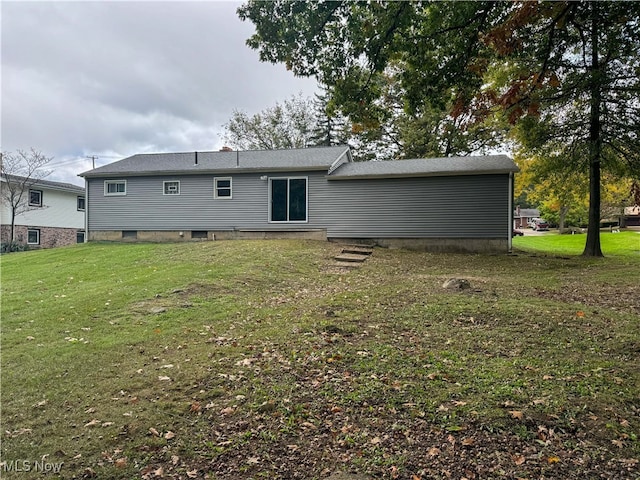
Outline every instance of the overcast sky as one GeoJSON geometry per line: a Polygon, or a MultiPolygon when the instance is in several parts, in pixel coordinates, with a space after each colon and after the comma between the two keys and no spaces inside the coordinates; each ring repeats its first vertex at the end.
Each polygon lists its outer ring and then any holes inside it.
{"type": "Polygon", "coordinates": [[[297,94],[312,95],[316,88],[316,80],[297,78],[283,66],[260,63],[257,52],[246,47],[245,41],[253,32],[253,23],[240,21],[235,12],[241,2],[211,1],[70,2],[52,1],[46,2],[2,1],[0,5],[1,23],[1,148],[3,152],[34,148],[53,158],[50,179],[83,185],[83,180],[75,175],[91,168],[91,161],[86,156],[97,155],[96,167],[136,153],[151,152],[219,150],[223,145],[223,124],[229,120],[234,109],[253,114],[297,94]]]}

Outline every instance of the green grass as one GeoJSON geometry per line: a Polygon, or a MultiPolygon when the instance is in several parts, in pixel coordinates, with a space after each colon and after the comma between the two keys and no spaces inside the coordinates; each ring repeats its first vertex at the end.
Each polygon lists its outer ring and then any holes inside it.
{"type": "MultiPolygon", "coordinates": [[[[586,238],[585,234],[569,235],[571,234],[560,235],[553,231],[539,236],[529,236],[515,237],[513,240],[514,247],[529,251],[550,252],[557,254],[564,254],[577,255],[581,254],[584,249],[586,238]]],[[[625,231],[618,233],[602,232],[600,233],[601,247],[604,255],[624,256],[633,254],[640,255],[640,231],[625,231]]]]}
{"type": "Polygon", "coordinates": [[[639,449],[640,338],[637,293],[640,262],[632,234],[602,234],[606,259],[580,258],[581,247],[572,236],[549,235],[514,239],[515,255],[441,255],[378,248],[360,269],[347,272],[332,265],[340,246],[321,242],[283,241],[242,241],[183,244],[94,244],[2,256],[2,461],[1,478],[41,478],[41,471],[15,472],[16,460],[64,462],[59,478],[198,478],[326,478],[334,470],[351,470],[382,478],[446,478],[444,471],[461,476],[540,478],[600,477],[605,466],[612,478],[636,478],[639,449]],[[468,278],[472,291],[450,292],[441,286],[448,277],[468,278]],[[439,454],[426,455],[433,446],[439,454]]]}

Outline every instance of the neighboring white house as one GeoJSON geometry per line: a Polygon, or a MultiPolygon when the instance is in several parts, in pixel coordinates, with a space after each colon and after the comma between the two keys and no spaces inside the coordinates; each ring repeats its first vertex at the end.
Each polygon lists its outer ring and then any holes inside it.
{"type": "MultiPolygon", "coordinates": [[[[32,248],[47,248],[84,242],[85,222],[85,189],[76,185],[45,180],[37,180],[26,188],[23,203],[22,213],[18,214],[15,220],[14,238],[17,243],[27,244],[32,248]]],[[[4,192],[7,188],[7,179],[3,176],[0,183],[2,189],[1,222],[1,243],[10,243],[11,215],[11,209],[5,197],[4,192]]],[[[9,181],[24,181],[24,177],[8,177],[9,181]]]]}

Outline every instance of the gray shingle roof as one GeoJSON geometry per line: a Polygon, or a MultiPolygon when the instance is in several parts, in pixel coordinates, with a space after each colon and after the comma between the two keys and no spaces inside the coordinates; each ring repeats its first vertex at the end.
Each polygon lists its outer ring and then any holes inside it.
{"type": "Polygon", "coordinates": [[[341,165],[329,178],[334,179],[379,178],[404,177],[458,175],[468,175],[498,173],[508,173],[520,171],[512,159],[505,155],[495,155],[493,156],[473,156],[418,159],[386,161],[355,162],[341,165]]]}
{"type": "Polygon", "coordinates": [[[307,170],[329,170],[332,164],[349,150],[347,146],[334,146],[284,150],[236,151],[229,152],[221,151],[197,152],[197,165],[196,161],[196,152],[148,154],[138,154],[124,159],[80,174],[83,177],[111,177],[121,175],[139,175],[176,173],[189,174],[216,172],[307,170]]]}
{"type": "MultiPolygon", "coordinates": [[[[84,194],[85,190],[84,188],[73,184],[61,182],[57,182],[43,179],[35,179],[31,178],[27,183],[31,186],[37,187],[38,186],[42,187],[46,187],[58,190],[70,191],[71,192],[84,194]]],[[[10,181],[15,181],[20,182],[24,181],[27,177],[15,175],[2,175],[2,181],[5,181],[5,177],[10,181]]]]}

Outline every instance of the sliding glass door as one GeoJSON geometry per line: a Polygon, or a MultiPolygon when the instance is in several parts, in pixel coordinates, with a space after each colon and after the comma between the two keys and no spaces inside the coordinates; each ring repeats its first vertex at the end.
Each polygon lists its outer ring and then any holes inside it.
{"type": "Polygon", "coordinates": [[[272,178],[270,181],[270,194],[271,198],[270,219],[271,222],[307,222],[307,177],[303,178],[272,178]]]}

